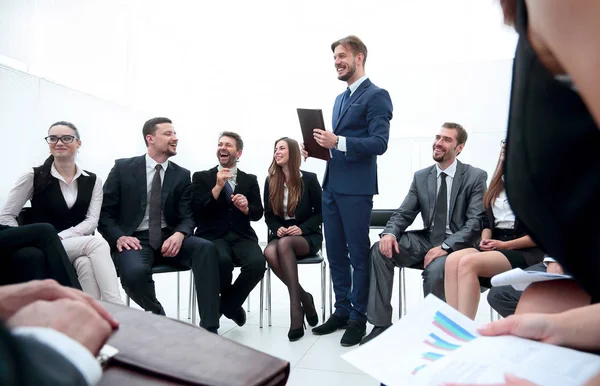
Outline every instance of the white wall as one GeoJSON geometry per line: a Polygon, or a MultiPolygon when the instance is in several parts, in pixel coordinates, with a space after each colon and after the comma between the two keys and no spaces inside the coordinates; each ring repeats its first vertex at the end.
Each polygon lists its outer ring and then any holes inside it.
{"type": "MultiPolygon", "coordinates": [[[[296,107],[322,108],[329,124],[334,96],[344,90],[344,84],[336,79],[329,44],[351,32],[361,37],[370,49],[366,69],[372,81],[390,92],[395,107],[388,152],[379,160],[380,195],[375,198],[375,208],[397,207],[406,193],[414,171],[431,164],[431,138],[444,120],[462,123],[471,135],[460,160],[484,168],[491,174],[506,127],[512,58],[516,39],[513,32],[502,26],[499,7],[495,0],[348,1],[343,3],[316,1],[233,1],[225,2],[114,0],[0,0],[0,79],[0,119],[9,166],[4,168],[0,189],[0,203],[4,200],[16,176],[31,166],[39,163],[49,154],[43,139],[49,124],[57,120],[71,120],[80,127],[83,141],[79,160],[87,168],[105,178],[115,158],[134,156],[145,151],[140,130],[145,119],[166,114],[174,120],[180,139],[179,155],[173,160],[193,171],[214,167],[217,133],[230,128],[244,136],[246,146],[239,168],[257,175],[262,188],[275,138],[286,135],[300,139],[296,107]]],[[[304,168],[322,174],[324,163],[310,159],[304,168]]],[[[266,238],[266,228],[261,221],[256,227],[260,239],[266,238]]]]}

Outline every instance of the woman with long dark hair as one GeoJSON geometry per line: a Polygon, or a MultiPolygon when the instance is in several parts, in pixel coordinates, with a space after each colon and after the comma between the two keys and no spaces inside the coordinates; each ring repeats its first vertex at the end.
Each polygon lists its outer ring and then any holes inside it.
{"type": "Polygon", "coordinates": [[[75,162],[75,157],[81,144],[79,132],[75,125],[69,122],[61,121],[51,125],[46,138],[51,154],[43,164],[22,176],[11,191],[5,205],[0,214],[0,223],[4,225],[18,226],[16,219],[27,201],[31,200],[31,209],[27,219],[27,223],[49,223],[56,229],[69,259],[74,266],[83,290],[95,298],[122,304],[115,269],[108,244],[103,238],[92,236],[98,224],[103,194],[101,180],[94,174],[80,168],[75,162]]]}
{"type": "Polygon", "coordinates": [[[484,197],[484,207],[486,211],[479,251],[473,248],[465,249],[451,253],[447,259],[445,267],[445,293],[447,303],[468,317],[475,319],[480,297],[480,288],[479,277],[490,278],[499,273],[515,268],[524,268],[541,262],[543,258],[543,253],[521,227],[512,210],[506,196],[503,179],[505,145],[503,140],[499,160],[488,190],[484,197]]]}
{"type": "Polygon", "coordinates": [[[311,327],[319,323],[312,295],[304,290],[299,283],[297,264],[297,260],[317,253],[322,247],[322,237],[321,190],[316,174],[300,170],[301,155],[298,143],[291,138],[283,137],[275,142],[273,161],[269,167],[268,176],[265,182],[264,195],[265,218],[269,231],[268,239],[269,243],[264,252],[267,261],[272,270],[288,288],[290,299],[290,313],[291,323],[288,337],[290,341],[299,340],[304,334],[304,314],[311,327]]]}

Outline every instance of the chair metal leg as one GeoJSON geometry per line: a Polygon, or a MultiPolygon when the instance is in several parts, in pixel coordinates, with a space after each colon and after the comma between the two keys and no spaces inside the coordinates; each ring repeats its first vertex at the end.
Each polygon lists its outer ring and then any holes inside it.
{"type": "Polygon", "coordinates": [[[188,320],[190,320],[192,315],[192,311],[193,295],[192,296],[193,288],[193,277],[191,271],[190,272],[190,278],[189,295],[188,300],[189,298],[188,311],[188,320]]]}
{"type": "Polygon", "coordinates": [[[331,267],[329,270],[330,285],[329,298],[329,315],[331,316],[333,313],[333,285],[331,273],[331,267]]]}
{"type": "Polygon", "coordinates": [[[177,320],[180,320],[180,273],[178,270],[177,275],[177,320]]]}
{"type": "Polygon", "coordinates": [[[192,278],[192,324],[196,325],[196,288],[192,278]]]}
{"type": "Polygon", "coordinates": [[[322,313],[322,320],[323,324],[325,322],[326,306],[326,294],[327,290],[326,275],[326,263],[324,259],[321,265],[321,291],[322,313]]]}
{"type": "Polygon", "coordinates": [[[271,295],[272,297],[271,288],[271,271],[270,267],[268,268],[267,269],[267,297],[268,317],[268,327],[272,326],[272,310],[271,295]]]}
{"type": "Polygon", "coordinates": [[[263,323],[264,303],[264,291],[263,293],[264,287],[264,279],[261,279],[260,284],[260,306],[259,319],[260,317],[259,326],[261,328],[263,328],[263,323]]]}
{"type": "Polygon", "coordinates": [[[129,308],[130,304],[130,299],[129,295],[126,294],[126,304],[129,308]]]}
{"type": "Polygon", "coordinates": [[[403,306],[403,314],[406,315],[407,309],[406,290],[406,279],[405,275],[406,269],[404,268],[402,268],[402,273],[401,271],[402,277],[402,286],[403,306]]]}
{"type": "Polygon", "coordinates": [[[399,268],[398,277],[398,288],[399,294],[398,292],[399,297],[398,310],[399,319],[403,318],[402,317],[403,305],[402,299],[403,300],[402,296],[403,292],[402,290],[403,280],[402,275],[403,269],[402,267],[399,268]]]}
{"type": "Polygon", "coordinates": [[[247,301],[247,312],[250,312],[250,304],[251,292],[248,296],[247,301]]]}

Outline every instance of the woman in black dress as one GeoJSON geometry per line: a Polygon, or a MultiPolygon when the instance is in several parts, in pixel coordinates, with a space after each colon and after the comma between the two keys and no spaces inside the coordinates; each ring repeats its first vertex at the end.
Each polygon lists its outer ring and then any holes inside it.
{"type": "Polygon", "coordinates": [[[322,241],[321,187],[318,181],[316,174],[300,170],[301,156],[298,143],[293,139],[285,137],[276,141],[273,160],[269,168],[268,176],[265,182],[264,195],[265,218],[269,231],[268,239],[269,243],[264,252],[267,261],[272,270],[289,289],[291,325],[288,335],[290,341],[299,340],[304,334],[303,324],[304,314],[311,327],[319,322],[312,295],[304,290],[299,283],[297,265],[297,259],[315,254],[321,249],[322,241]]]}

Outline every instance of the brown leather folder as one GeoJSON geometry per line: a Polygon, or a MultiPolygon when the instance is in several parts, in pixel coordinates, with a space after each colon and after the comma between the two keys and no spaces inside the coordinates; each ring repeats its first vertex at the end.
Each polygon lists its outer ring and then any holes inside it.
{"type": "Polygon", "coordinates": [[[104,307],[120,322],[120,326],[107,343],[120,351],[105,364],[103,376],[98,385],[125,385],[129,386],[148,385],[255,386],[272,386],[285,385],[289,376],[290,366],[289,362],[258,351],[186,323],[122,306],[103,302],[104,307]]]}
{"type": "Polygon", "coordinates": [[[325,126],[321,109],[307,109],[297,108],[305,149],[310,157],[321,159],[326,161],[330,159],[330,150],[320,146],[313,137],[313,129],[318,128],[325,130],[325,126]]]}

